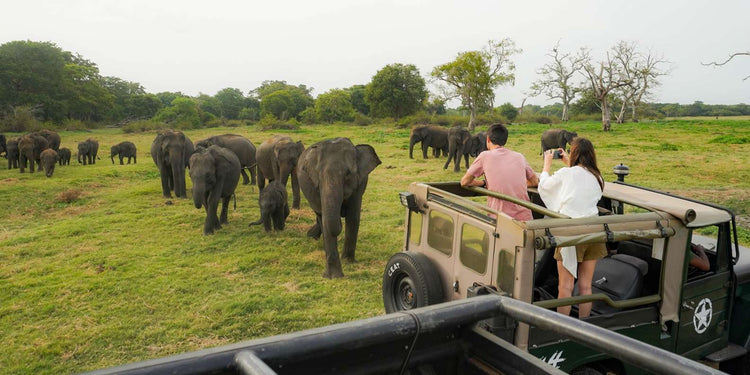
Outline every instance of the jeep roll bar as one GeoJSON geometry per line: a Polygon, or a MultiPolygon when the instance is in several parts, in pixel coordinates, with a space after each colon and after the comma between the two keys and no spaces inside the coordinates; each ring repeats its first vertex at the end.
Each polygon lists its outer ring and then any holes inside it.
{"type": "Polygon", "coordinates": [[[192,352],[163,358],[95,371],[89,374],[154,374],[169,373],[192,374],[223,373],[259,374],[311,373],[362,374],[401,373],[419,366],[430,365],[451,355],[464,358],[454,364],[468,364],[485,373],[563,374],[559,370],[474,324],[482,320],[503,315],[528,324],[564,335],[572,340],[643,369],[658,374],[720,374],[719,371],[664,350],[591,324],[504,296],[488,288],[480,288],[485,295],[367,319],[192,352]]]}

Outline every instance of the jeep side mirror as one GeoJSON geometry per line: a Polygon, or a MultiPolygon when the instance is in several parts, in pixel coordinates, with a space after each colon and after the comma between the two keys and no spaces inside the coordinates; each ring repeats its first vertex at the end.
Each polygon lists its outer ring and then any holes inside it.
{"type": "Polygon", "coordinates": [[[409,192],[400,192],[399,195],[400,201],[403,206],[406,207],[411,211],[419,213],[423,213],[422,212],[417,203],[416,198],[414,194],[409,192]]]}

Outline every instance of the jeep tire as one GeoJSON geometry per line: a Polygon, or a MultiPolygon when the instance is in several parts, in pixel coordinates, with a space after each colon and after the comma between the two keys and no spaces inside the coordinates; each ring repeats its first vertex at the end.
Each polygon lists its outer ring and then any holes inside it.
{"type": "Polygon", "coordinates": [[[408,252],[400,252],[392,256],[386,266],[383,277],[382,292],[386,313],[408,310],[444,302],[444,297],[440,278],[430,259],[420,253],[408,252]]]}

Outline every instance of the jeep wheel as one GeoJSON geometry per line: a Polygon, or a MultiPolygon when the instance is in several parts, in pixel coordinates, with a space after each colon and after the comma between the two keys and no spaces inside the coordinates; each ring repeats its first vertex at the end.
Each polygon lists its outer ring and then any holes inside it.
{"type": "Polygon", "coordinates": [[[413,309],[443,302],[444,298],[440,279],[430,260],[421,253],[401,252],[392,256],[387,264],[383,277],[382,293],[386,313],[413,309]]]}

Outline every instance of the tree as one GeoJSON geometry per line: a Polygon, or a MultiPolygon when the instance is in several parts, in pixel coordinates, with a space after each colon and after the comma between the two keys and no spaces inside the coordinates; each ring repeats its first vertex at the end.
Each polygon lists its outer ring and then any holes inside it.
{"type": "MultiPolygon", "coordinates": [[[[256,96],[261,103],[261,115],[272,112],[262,112],[263,102],[266,97],[279,91],[285,91],[289,100],[285,109],[276,108],[273,112],[283,112],[285,117],[282,119],[297,118],[302,111],[314,105],[314,100],[311,94],[312,88],[309,88],[304,85],[293,86],[288,84],[284,81],[265,81],[258,87],[250,92],[251,96],[256,96]]],[[[272,106],[277,107],[280,103],[277,99],[273,99],[275,103],[265,105],[268,107],[272,106]]]]}
{"type": "Polygon", "coordinates": [[[219,116],[229,119],[238,119],[240,111],[245,107],[245,98],[241,90],[234,88],[224,88],[218,92],[214,97],[218,103],[220,110],[219,116]]]}
{"type": "Polygon", "coordinates": [[[315,111],[317,118],[328,123],[332,123],[335,121],[351,121],[354,117],[354,109],[352,105],[349,92],[339,89],[332,89],[325,93],[319,95],[315,102],[315,111]]]}
{"type": "Polygon", "coordinates": [[[279,119],[282,120],[286,120],[294,116],[290,116],[293,106],[292,94],[287,90],[279,90],[268,94],[262,98],[260,103],[261,117],[265,117],[268,113],[279,119]]]}
{"type": "Polygon", "coordinates": [[[391,116],[397,121],[402,117],[412,114],[422,108],[423,103],[427,96],[426,84],[415,65],[395,63],[386,66],[380,70],[372,77],[372,81],[365,87],[365,101],[369,105],[372,115],[391,116]]]}
{"type": "Polygon", "coordinates": [[[63,94],[63,86],[65,70],[65,59],[63,51],[51,42],[13,41],[0,45],[0,107],[7,107],[28,106],[40,108],[40,114],[43,119],[61,120],[65,115],[65,106],[63,94]]]}
{"type": "Polygon", "coordinates": [[[430,96],[425,105],[425,111],[432,115],[444,115],[447,111],[445,106],[446,100],[440,97],[436,97],[430,96]]]}
{"type": "Polygon", "coordinates": [[[350,93],[350,100],[353,107],[356,111],[364,115],[369,115],[370,111],[369,105],[365,102],[365,93],[366,85],[355,85],[346,90],[350,93]]]}
{"type": "Polygon", "coordinates": [[[617,88],[631,84],[631,81],[624,75],[623,68],[610,52],[608,51],[606,55],[606,59],[596,64],[591,62],[587,51],[583,50],[579,53],[584,60],[584,73],[590,84],[590,87],[594,96],[598,102],[601,109],[602,117],[602,128],[605,132],[611,130],[611,112],[608,101],[611,93],[617,88]]]}
{"type": "Polygon", "coordinates": [[[64,67],[63,82],[63,92],[66,104],[66,118],[87,121],[100,121],[104,119],[105,115],[112,107],[114,103],[114,97],[107,89],[96,65],[76,54],[64,53],[66,62],[64,67]]]}
{"type": "Polygon", "coordinates": [[[576,55],[560,52],[559,41],[546,56],[552,57],[552,61],[547,63],[536,72],[542,77],[531,85],[531,96],[537,96],[544,93],[549,99],[560,99],[562,102],[562,112],[561,121],[569,121],[569,107],[574,98],[583,89],[571,81],[574,75],[582,69],[585,61],[586,53],[580,53],[576,55]]]}
{"type": "Polygon", "coordinates": [[[637,50],[637,46],[635,42],[629,43],[621,40],[613,49],[613,55],[621,67],[624,76],[630,83],[615,90],[622,102],[619,113],[616,117],[618,123],[623,123],[626,107],[630,105],[631,111],[631,117],[634,122],[638,122],[637,115],[637,110],[644,97],[648,96],[652,88],[660,84],[658,80],[659,77],[668,74],[668,72],[660,69],[660,66],[668,62],[662,58],[657,56],[650,51],[644,54],[637,50]]]}
{"type": "Polygon", "coordinates": [[[522,52],[511,39],[506,38],[498,42],[490,40],[485,48],[481,51],[472,51],[460,53],[454,61],[435,67],[431,73],[432,77],[445,83],[447,87],[441,87],[447,100],[457,97],[461,98],[462,104],[470,110],[469,129],[474,130],[477,113],[483,109],[492,109],[494,100],[494,89],[502,85],[515,82],[515,65],[510,59],[512,55],[522,52]]]}
{"type": "MultiPolygon", "coordinates": [[[[738,56],[750,56],[750,51],[746,52],[737,52],[732,54],[724,61],[719,63],[715,62],[706,63],[702,63],[702,65],[707,66],[721,66],[725,65],[738,56]]],[[[744,76],[743,81],[749,79],[750,75],[749,75],[745,77],[744,76]]]]}
{"type": "Polygon", "coordinates": [[[505,103],[498,108],[498,112],[511,122],[518,116],[519,112],[519,111],[513,104],[509,103],[505,103]]]}
{"type": "Polygon", "coordinates": [[[185,97],[177,97],[172,101],[171,106],[164,108],[158,112],[154,118],[155,120],[164,122],[177,129],[184,129],[197,128],[201,126],[201,122],[198,105],[193,99],[185,97]]]}

